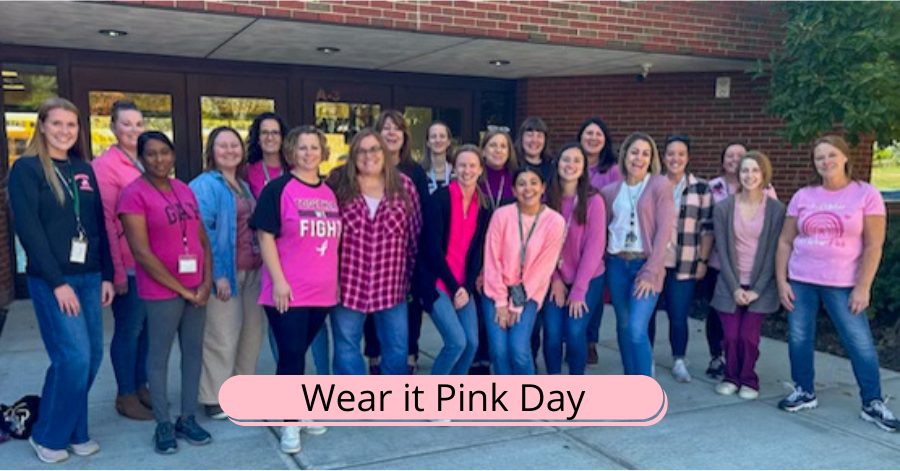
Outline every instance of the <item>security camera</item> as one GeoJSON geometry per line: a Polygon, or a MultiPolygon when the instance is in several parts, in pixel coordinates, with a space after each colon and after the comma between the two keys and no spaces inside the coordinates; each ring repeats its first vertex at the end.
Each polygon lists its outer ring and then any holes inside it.
{"type": "Polygon", "coordinates": [[[648,76],[652,67],[652,63],[646,62],[648,63],[643,63],[641,67],[643,72],[636,74],[635,79],[637,83],[643,83],[648,76]]]}

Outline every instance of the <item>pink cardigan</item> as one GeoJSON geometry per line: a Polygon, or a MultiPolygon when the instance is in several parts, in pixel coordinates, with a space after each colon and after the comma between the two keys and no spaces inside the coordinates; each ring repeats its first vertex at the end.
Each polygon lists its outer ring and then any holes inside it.
{"type": "MultiPolygon", "coordinates": [[[[673,186],[666,177],[656,175],[651,177],[637,202],[637,215],[639,220],[643,252],[647,259],[636,278],[652,283],[654,291],[661,292],[665,277],[665,259],[666,245],[670,239],[677,215],[674,206],[673,186]]],[[[601,190],[607,209],[607,224],[613,219],[613,204],[620,191],[623,181],[619,181],[608,185],[601,190]]]]}
{"type": "Polygon", "coordinates": [[[136,179],[140,177],[142,173],[122,151],[116,146],[112,146],[99,157],[92,162],[92,167],[94,171],[101,194],[105,224],[114,268],[114,284],[121,284],[127,282],[127,275],[126,270],[135,270],[135,261],[125,236],[121,222],[118,218],[116,210],[119,197],[122,190],[136,179]]]}
{"type": "MultiPolygon", "coordinates": [[[[499,307],[509,306],[508,287],[519,282],[520,251],[521,245],[519,233],[517,203],[500,207],[495,211],[488,228],[485,244],[484,281],[484,293],[499,307]]],[[[565,221],[561,215],[547,206],[541,214],[528,245],[523,273],[523,282],[529,300],[535,301],[540,309],[549,287],[552,274],[557,267],[563,243],[563,234],[565,230],[565,221]]],[[[524,227],[524,231],[530,231],[529,224],[524,227]]]]}

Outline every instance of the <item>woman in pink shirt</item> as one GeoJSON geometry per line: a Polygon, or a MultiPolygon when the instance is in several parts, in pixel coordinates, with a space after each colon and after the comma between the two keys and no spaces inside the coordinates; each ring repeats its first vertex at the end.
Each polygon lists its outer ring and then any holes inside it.
{"type": "Polygon", "coordinates": [[[106,228],[114,267],[114,279],[116,294],[112,306],[115,322],[115,329],[110,348],[110,355],[118,386],[118,395],[114,404],[119,415],[138,420],[153,420],[147,380],[146,364],[147,354],[146,308],[137,293],[135,274],[135,263],[116,212],[116,207],[120,194],[125,187],[139,177],[143,169],[137,158],[137,138],[144,130],[143,115],[132,101],[120,100],[113,104],[111,112],[111,128],[118,141],[91,163],[101,190],[106,228]]]}
{"type": "Polygon", "coordinates": [[[359,132],[351,143],[350,156],[342,172],[333,172],[328,182],[334,191],[340,207],[343,231],[340,254],[340,283],[341,303],[332,313],[332,327],[335,339],[334,374],[366,374],[365,363],[359,348],[366,316],[373,316],[382,356],[381,373],[391,375],[407,374],[408,335],[407,298],[417,252],[422,219],[419,197],[412,180],[401,173],[386,160],[384,139],[374,130],[368,128],[359,132]]]}
{"type": "Polygon", "coordinates": [[[420,291],[423,308],[429,313],[443,340],[444,344],[434,362],[430,373],[437,375],[463,375],[467,373],[478,347],[478,319],[476,305],[476,281],[482,272],[484,240],[491,214],[487,199],[477,186],[484,172],[478,146],[468,144],[461,147],[453,159],[456,178],[449,186],[438,189],[427,201],[420,257],[420,291]]]}
{"type": "Polygon", "coordinates": [[[248,161],[247,172],[247,182],[255,199],[258,199],[263,188],[272,180],[288,172],[289,166],[282,147],[283,140],[288,131],[287,125],[283,119],[275,113],[265,112],[256,117],[250,127],[247,142],[247,155],[248,161]]]}
{"type": "MultiPolygon", "coordinates": [[[[604,122],[598,118],[589,118],[583,122],[579,131],[575,137],[585,151],[585,156],[587,161],[588,177],[592,186],[598,191],[609,184],[623,180],[619,167],[612,138],[604,122]]],[[[604,309],[597,309],[592,311],[590,321],[587,329],[588,343],[587,364],[592,365],[598,363],[597,346],[602,317],[604,309]]],[[[607,292],[606,297],[608,302],[609,297],[607,292]]]]}
{"type": "Polygon", "coordinates": [[[483,312],[494,375],[530,375],[535,373],[531,342],[531,338],[537,314],[546,296],[552,274],[558,263],[565,231],[565,221],[560,214],[542,203],[546,186],[539,171],[531,167],[523,167],[514,174],[514,191],[517,203],[501,207],[495,211],[488,229],[485,246],[483,312]]]}
{"type": "Polygon", "coordinates": [[[594,311],[603,308],[603,299],[605,266],[603,258],[606,246],[606,214],[604,202],[598,191],[590,185],[584,153],[579,143],[571,142],[560,148],[547,196],[547,205],[562,214],[566,222],[565,240],[558,268],[553,272],[549,299],[544,308],[544,356],[548,374],[560,374],[562,366],[562,345],[565,338],[569,374],[578,375],[584,374],[587,358],[587,333],[588,325],[594,311]]]}
{"type": "Polygon", "coordinates": [[[792,378],[796,384],[795,391],[779,403],[779,408],[790,412],[814,408],[818,405],[814,387],[814,350],[816,318],[822,304],[834,324],[850,357],[862,400],[861,418],[889,431],[898,431],[900,423],[882,401],[878,358],[865,310],[870,304],[871,288],[881,259],[886,227],[886,208],[880,192],[870,184],[853,180],[849,146],[840,136],[826,136],[816,141],[812,147],[811,159],[815,169],[815,183],[800,190],[792,197],[779,241],[776,263],[776,274],[781,303],[789,312],[789,348],[792,378]]]}
{"type": "Polygon", "coordinates": [[[173,144],[168,137],[157,131],[147,131],[138,138],[138,156],[146,172],[123,190],[118,205],[118,211],[131,250],[137,263],[136,277],[138,294],[146,303],[148,315],[148,373],[153,413],[157,423],[153,441],[156,453],[169,454],[178,451],[177,438],[182,438],[194,445],[211,443],[211,435],[197,424],[194,415],[197,404],[202,362],[206,304],[212,288],[212,254],[196,200],[189,186],[169,176],[176,162],[173,144]],[[167,388],[169,357],[177,333],[181,354],[181,415],[175,424],[171,423],[167,388]]]}
{"type": "Polygon", "coordinates": [[[759,355],[760,330],[765,315],[777,311],[779,307],[778,292],[774,276],[774,256],[786,209],[780,201],[766,197],[763,190],[771,182],[772,170],[768,157],[760,152],[749,152],[740,161],[740,192],[716,205],[714,212],[716,247],[720,254],[721,266],[711,306],[718,311],[724,328],[724,349],[726,357],[724,379],[715,389],[717,393],[724,395],[738,394],[742,399],[753,400],[759,396],[759,379],[755,372],[755,365],[759,355]]]}

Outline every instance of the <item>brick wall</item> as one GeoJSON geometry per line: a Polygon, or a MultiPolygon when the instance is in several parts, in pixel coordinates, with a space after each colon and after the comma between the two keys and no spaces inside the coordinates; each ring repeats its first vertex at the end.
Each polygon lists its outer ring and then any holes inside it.
{"type": "Polygon", "coordinates": [[[119,2],[157,8],[171,8],[293,20],[475,37],[485,37],[545,43],[588,46],[614,49],[738,58],[765,58],[769,50],[780,46],[781,32],[779,16],[767,2],[690,2],[544,1],[232,1],[163,1],[119,2]]]}
{"type": "MultiPolygon", "coordinates": [[[[773,182],[781,198],[786,202],[793,193],[807,182],[812,170],[808,155],[808,146],[793,148],[776,135],[781,122],[763,111],[767,96],[759,88],[761,83],[753,82],[742,72],[729,73],[651,74],[644,83],[637,83],[632,76],[606,76],[526,79],[520,81],[517,91],[517,124],[528,116],[538,116],[544,119],[550,130],[551,145],[557,146],[573,139],[583,120],[591,116],[600,117],[609,127],[618,153],[618,146],[629,133],[636,131],[649,132],[661,146],[669,134],[689,134],[692,138],[691,166],[695,173],[708,179],[719,174],[719,160],[723,146],[730,140],[742,140],[752,148],[764,151],[773,160],[774,174],[773,182]],[[723,74],[732,77],[731,99],[714,98],[715,78],[723,74]]],[[[868,179],[870,173],[871,147],[870,143],[858,146],[853,155],[854,175],[858,178],[868,179]]]]}

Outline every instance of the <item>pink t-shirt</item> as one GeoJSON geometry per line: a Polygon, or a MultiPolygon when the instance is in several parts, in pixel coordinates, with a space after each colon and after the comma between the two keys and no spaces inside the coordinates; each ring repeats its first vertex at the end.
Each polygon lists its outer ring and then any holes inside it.
{"type": "MultiPolygon", "coordinates": [[[[739,185],[732,185],[727,182],[723,176],[719,176],[709,181],[709,185],[714,205],[723,201],[729,196],[736,194],[739,185]]],[[[710,254],[708,266],[718,270],[721,266],[719,260],[717,251],[713,248],[710,254]]],[[[767,188],[763,189],[763,194],[768,197],[774,199],[778,199],[776,191],[771,184],[767,188]]]]}
{"type": "Polygon", "coordinates": [[[766,201],[769,198],[763,198],[763,201],[756,213],[750,220],[746,220],[742,217],[739,205],[735,203],[734,212],[734,225],[736,266],[740,285],[745,286],[749,286],[754,262],[758,247],[760,235],[764,225],[766,201]]]}
{"type": "MultiPolygon", "coordinates": [[[[466,262],[468,251],[477,228],[479,207],[477,198],[473,197],[470,202],[464,219],[462,192],[457,182],[452,182],[449,187],[451,210],[447,253],[445,258],[448,266],[456,281],[460,286],[464,285],[466,270],[466,262]]],[[[455,293],[450,293],[443,280],[437,279],[437,288],[443,291],[452,299],[455,293]]]]}
{"type": "Polygon", "coordinates": [[[269,178],[267,180],[265,170],[263,169],[264,161],[261,160],[253,164],[252,164],[247,167],[247,182],[254,197],[254,198],[258,200],[263,189],[269,181],[273,180],[285,173],[281,166],[273,167],[269,165],[267,169],[269,178]]]}
{"type": "MultiPolygon", "coordinates": [[[[324,182],[312,187],[289,173],[267,184],[261,195],[250,223],[251,227],[274,234],[279,257],[286,280],[292,290],[293,299],[289,304],[293,307],[328,307],[338,304],[338,259],[342,228],[342,223],[336,197],[332,191],[324,182]]],[[[273,283],[268,270],[264,268],[259,303],[268,306],[275,306],[272,297],[273,283]]]]}
{"type": "MultiPolygon", "coordinates": [[[[170,273],[187,289],[194,289],[203,282],[204,252],[200,242],[199,231],[202,226],[202,220],[194,194],[188,185],[176,179],[169,179],[173,191],[160,191],[143,178],[138,178],[123,189],[120,195],[117,211],[118,215],[127,214],[140,215],[145,217],[150,248],[152,253],[159,259],[170,273]],[[195,273],[180,274],[178,270],[179,258],[187,254],[197,258],[197,269],[195,273]],[[187,248],[182,243],[183,233],[187,240],[187,248]]],[[[161,300],[175,298],[178,294],[155,281],[138,263],[136,269],[136,278],[138,294],[143,300],[161,300]]]]}
{"type": "Polygon", "coordinates": [[[865,216],[886,216],[886,208],[880,192],[871,185],[863,182],[852,182],[843,189],[836,191],[829,191],[820,186],[812,186],[801,189],[792,198],[787,210],[787,216],[797,218],[798,234],[794,241],[789,264],[789,277],[793,280],[814,284],[835,287],[853,287],[856,283],[863,250],[863,238],[864,220],[865,216]]]}

